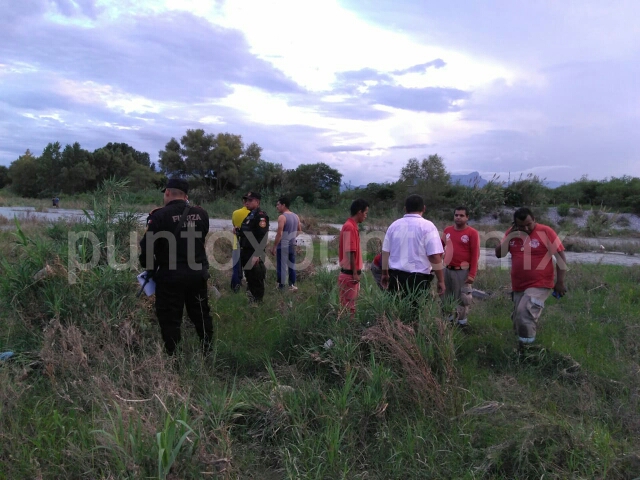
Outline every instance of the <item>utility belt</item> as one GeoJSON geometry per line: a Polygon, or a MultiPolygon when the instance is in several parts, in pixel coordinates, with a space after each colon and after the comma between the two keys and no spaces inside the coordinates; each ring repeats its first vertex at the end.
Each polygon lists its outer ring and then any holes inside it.
{"type": "MultiPolygon", "coordinates": [[[[353,270],[343,269],[341,267],[341,273],[349,275],[353,275],[353,270]]],[[[362,273],[362,270],[356,270],[356,274],[359,275],[362,273]]]]}
{"type": "Polygon", "coordinates": [[[456,266],[448,265],[445,267],[450,270],[466,270],[469,268],[464,268],[460,266],[456,266]]]}

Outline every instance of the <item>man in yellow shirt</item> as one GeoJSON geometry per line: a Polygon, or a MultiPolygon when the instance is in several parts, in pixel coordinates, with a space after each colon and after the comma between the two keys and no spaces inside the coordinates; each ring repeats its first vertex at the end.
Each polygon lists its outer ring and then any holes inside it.
{"type": "Polygon", "coordinates": [[[243,207],[234,211],[232,215],[232,222],[234,229],[233,249],[232,252],[233,270],[232,274],[231,285],[232,290],[237,293],[240,289],[242,283],[243,273],[242,266],[240,260],[240,248],[238,240],[238,232],[243,222],[251,211],[244,205],[244,199],[243,201],[243,207]]]}

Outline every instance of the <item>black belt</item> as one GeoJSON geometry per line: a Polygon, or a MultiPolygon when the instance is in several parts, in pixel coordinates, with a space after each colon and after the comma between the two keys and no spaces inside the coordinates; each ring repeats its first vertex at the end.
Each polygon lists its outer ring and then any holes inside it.
{"type": "Polygon", "coordinates": [[[450,270],[466,270],[468,269],[459,266],[455,266],[447,265],[446,268],[450,270]]]}
{"type": "MultiPolygon", "coordinates": [[[[341,273],[351,275],[353,275],[353,270],[342,269],[341,267],[341,273]]],[[[358,270],[357,269],[356,274],[360,275],[362,272],[362,270],[358,270]]]]}

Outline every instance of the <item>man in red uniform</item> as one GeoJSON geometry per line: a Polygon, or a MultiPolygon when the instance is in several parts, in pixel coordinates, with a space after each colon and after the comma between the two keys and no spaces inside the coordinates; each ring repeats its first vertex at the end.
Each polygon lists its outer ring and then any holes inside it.
{"type": "Polygon", "coordinates": [[[458,324],[464,328],[468,323],[468,314],[472,299],[472,285],[477,273],[480,250],[480,243],[478,231],[467,225],[469,214],[467,207],[461,206],[454,210],[454,226],[446,227],[443,234],[442,241],[445,251],[444,257],[445,271],[445,298],[452,298],[459,303],[456,309],[456,316],[458,324]]]}
{"type": "Polygon", "coordinates": [[[567,292],[564,283],[566,268],[566,260],[563,246],[555,231],[548,226],[536,223],[533,213],[527,208],[523,207],[515,211],[513,225],[506,233],[500,244],[495,249],[495,253],[498,258],[504,257],[509,252],[512,257],[511,279],[514,306],[512,318],[521,348],[535,341],[537,324],[546,300],[553,290],[559,298],[567,292]],[[555,279],[552,256],[556,258],[555,279]]]}
{"type": "Polygon", "coordinates": [[[356,300],[358,296],[360,285],[360,277],[363,264],[358,225],[366,219],[368,214],[368,202],[361,199],[357,199],[352,202],[350,209],[351,217],[346,221],[341,230],[339,238],[339,263],[341,271],[338,278],[339,296],[341,306],[348,309],[352,317],[355,316],[356,306],[356,300]]]}

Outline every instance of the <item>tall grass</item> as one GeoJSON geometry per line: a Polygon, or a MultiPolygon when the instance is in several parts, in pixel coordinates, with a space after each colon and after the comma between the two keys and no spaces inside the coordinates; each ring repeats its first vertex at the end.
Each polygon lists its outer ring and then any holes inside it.
{"type": "MultiPolygon", "coordinates": [[[[490,479],[535,478],[634,478],[638,471],[640,435],[640,380],[636,363],[640,349],[640,269],[599,265],[574,265],[567,275],[568,295],[558,300],[550,298],[542,314],[537,355],[524,360],[518,355],[511,325],[508,270],[481,270],[475,286],[490,293],[490,298],[471,306],[469,333],[460,332],[444,321],[439,301],[428,295],[406,301],[379,290],[369,275],[364,276],[355,319],[345,315],[338,302],[336,273],[317,268],[299,282],[299,292],[276,292],[273,272],[269,272],[266,301],[259,307],[250,306],[245,296],[231,292],[224,272],[213,272],[221,297],[210,297],[216,326],[215,354],[202,359],[196,334],[186,321],[184,339],[176,358],[164,356],[151,299],[137,299],[133,271],[111,269],[105,260],[78,274],[77,283],[68,284],[68,249],[63,226],[18,226],[14,232],[2,232],[0,275],[0,350],[12,350],[16,355],[0,364],[0,478],[285,478],[298,479],[357,478],[380,479],[435,478],[490,479]]],[[[106,231],[118,228],[118,215],[97,215],[86,225],[102,240],[106,231]]],[[[114,251],[127,256],[125,243],[118,243],[114,251]]],[[[107,207],[98,200],[96,211],[107,207]]]]}

